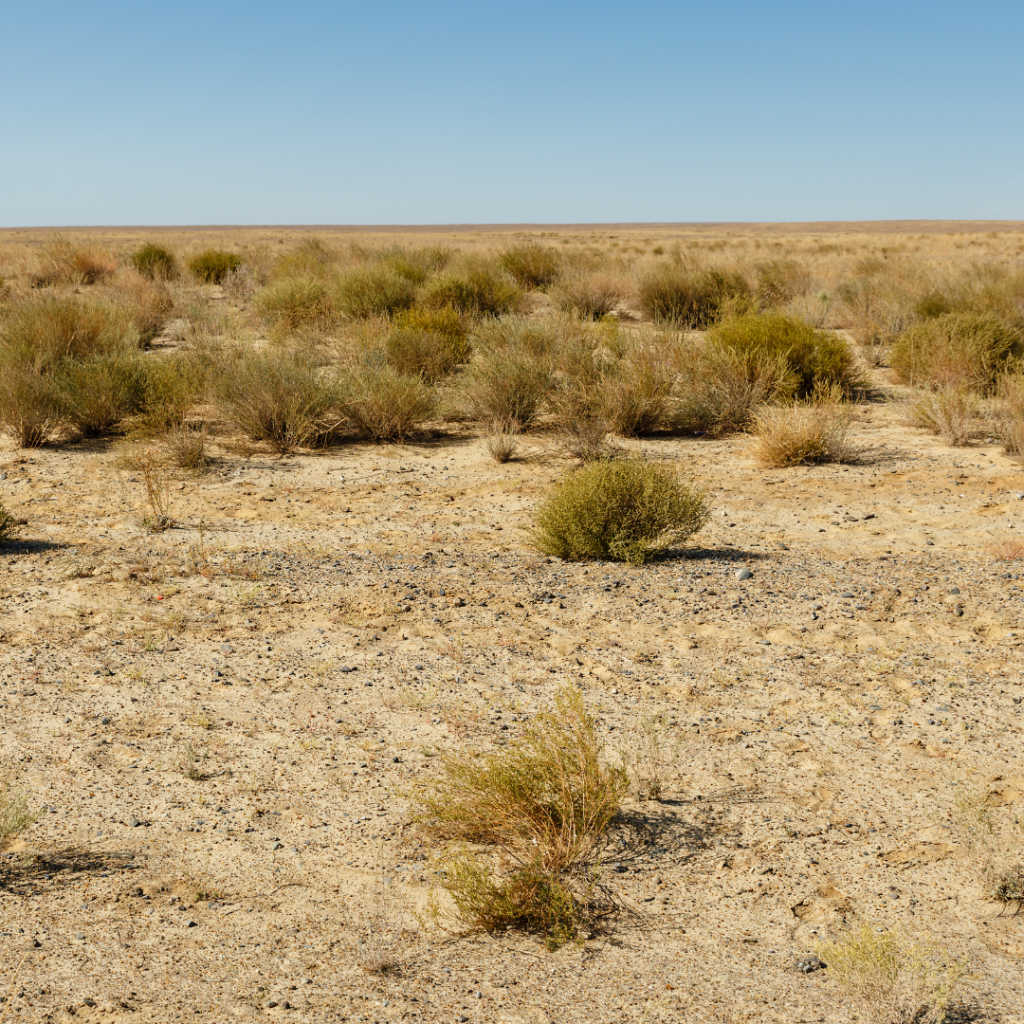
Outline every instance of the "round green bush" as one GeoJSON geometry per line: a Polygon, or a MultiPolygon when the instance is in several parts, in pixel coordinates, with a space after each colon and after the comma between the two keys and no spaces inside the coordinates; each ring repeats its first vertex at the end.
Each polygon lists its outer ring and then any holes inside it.
{"type": "Polygon", "coordinates": [[[916,324],[900,336],[890,353],[890,364],[904,381],[918,385],[937,387],[964,387],[981,391],[990,390],[1010,361],[1024,354],[1024,339],[1020,330],[989,314],[961,312],[943,314],[916,324]]]}
{"type": "Polygon", "coordinates": [[[176,276],[178,270],[176,257],[168,248],[155,243],[147,243],[130,256],[132,264],[139,273],[151,279],[169,279],[176,276]]]}
{"type": "Polygon", "coordinates": [[[706,524],[712,512],[706,495],[672,469],[637,460],[594,462],[568,474],[539,506],[534,515],[533,543],[540,551],[570,561],[601,559],[643,564],[668,545],[683,541],[706,524]]]}
{"type": "Polygon", "coordinates": [[[841,388],[845,394],[863,385],[862,377],[856,366],[853,354],[844,340],[833,334],[815,329],[802,320],[780,314],[752,314],[728,319],[715,326],[708,334],[709,340],[737,353],[751,368],[763,366],[767,359],[778,358],[784,359],[789,376],[788,391],[798,397],[808,397],[820,386],[841,388]]]}
{"type": "Polygon", "coordinates": [[[201,282],[213,284],[221,284],[228,273],[238,269],[243,263],[242,257],[236,253],[219,250],[207,250],[189,259],[189,269],[201,282]]]}
{"type": "Polygon", "coordinates": [[[752,300],[749,285],[741,273],[715,268],[696,269],[675,264],[658,269],[644,277],[639,284],[637,297],[643,311],[655,321],[692,329],[703,329],[716,322],[728,311],[749,307],[752,300]]]}

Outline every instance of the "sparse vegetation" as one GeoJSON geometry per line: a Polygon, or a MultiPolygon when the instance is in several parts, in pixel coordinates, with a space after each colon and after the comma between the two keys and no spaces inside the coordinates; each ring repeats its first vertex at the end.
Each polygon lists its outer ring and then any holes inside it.
{"type": "Polygon", "coordinates": [[[436,399],[433,393],[418,376],[403,374],[390,365],[376,365],[369,363],[358,367],[347,377],[343,385],[345,415],[358,433],[376,442],[402,441],[420,429],[424,421],[430,418],[436,408],[436,399]]]}
{"type": "Polygon", "coordinates": [[[39,815],[29,810],[30,793],[25,789],[16,786],[8,775],[0,781],[0,850],[4,849],[14,839],[34,823],[39,815]]]}
{"type": "Polygon", "coordinates": [[[535,511],[533,542],[540,551],[571,561],[602,559],[642,564],[669,545],[683,541],[707,523],[711,510],[706,495],[672,469],[636,460],[617,460],[592,463],[567,474],[535,511]]]}
{"type": "Polygon", "coordinates": [[[357,267],[347,271],[337,279],[333,291],[333,301],[341,312],[351,317],[364,318],[380,316],[389,316],[411,307],[416,299],[416,285],[406,276],[386,265],[357,267]]]}
{"type": "Polygon", "coordinates": [[[875,1024],[941,1024],[946,1018],[946,1012],[969,973],[968,959],[953,959],[940,951],[932,950],[910,940],[900,930],[875,928],[864,922],[854,924],[833,939],[816,945],[815,953],[827,965],[828,975],[855,1004],[863,1018],[875,1024]]]}
{"type": "Polygon", "coordinates": [[[909,408],[909,419],[912,424],[926,429],[939,436],[949,445],[962,447],[970,444],[978,430],[980,403],[977,394],[960,387],[947,387],[927,393],[912,403],[909,408]]]}
{"type": "Polygon", "coordinates": [[[457,266],[442,273],[424,285],[419,301],[423,308],[430,310],[449,308],[470,316],[498,316],[516,313],[523,301],[523,292],[508,276],[500,264],[478,259],[465,259],[457,266]]]}
{"type": "Polygon", "coordinates": [[[857,453],[847,438],[854,411],[842,399],[838,389],[822,389],[807,401],[762,408],[754,418],[752,432],[755,439],[755,455],[762,464],[772,467],[781,467],[832,462],[850,462],[857,453]]]}
{"type": "Polygon", "coordinates": [[[478,757],[470,753],[444,755],[442,778],[421,789],[421,825],[428,834],[451,845],[442,859],[442,881],[462,918],[487,931],[507,926],[544,932],[553,947],[568,941],[599,912],[593,868],[629,783],[623,770],[605,762],[595,722],[578,691],[568,687],[557,693],[553,709],[536,716],[520,741],[502,752],[478,757]],[[485,848],[485,852],[472,852],[468,845],[485,848]]]}
{"type": "Polygon", "coordinates": [[[611,313],[619,303],[625,288],[620,278],[613,274],[603,273],[577,273],[560,278],[551,291],[551,297],[557,309],[586,320],[597,320],[611,313]]]}

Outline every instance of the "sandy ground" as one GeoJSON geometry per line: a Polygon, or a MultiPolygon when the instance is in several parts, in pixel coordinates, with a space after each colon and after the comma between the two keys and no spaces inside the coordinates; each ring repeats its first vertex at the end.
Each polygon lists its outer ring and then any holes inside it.
{"type": "Polygon", "coordinates": [[[928,937],[975,961],[967,1019],[1024,1022],[1024,920],[985,900],[964,824],[964,801],[991,816],[990,847],[1020,842],[1024,794],[1022,563],[995,560],[991,549],[1024,533],[1024,473],[992,443],[958,451],[901,424],[890,405],[860,406],[855,437],[866,448],[862,465],[765,472],[752,461],[748,440],[647,440],[633,447],[688,468],[715,495],[715,519],[689,546],[646,568],[565,564],[533,554],[526,541],[530,506],[564,467],[534,458],[496,466],[476,436],[452,434],[419,445],[349,448],[287,459],[222,453],[210,475],[172,482],[173,529],[152,536],[140,529],[142,482],[117,469],[114,449],[92,443],[0,456],[2,500],[28,523],[20,542],[0,550],[0,755],[46,811],[0,860],[0,985],[12,991],[9,1020],[292,1021],[832,1021],[844,1018],[829,972],[793,969],[815,938],[853,915],[928,937]],[[662,802],[631,802],[605,875],[631,913],[588,941],[550,953],[534,937],[448,934],[419,924],[434,870],[409,810],[409,787],[436,771],[440,749],[508,742],[567,680],[583,688],[613,751],[636,744],[644,716],[658,711],[670,724],[662,802]],[[393,948],[401,966],[387,978],[367,972],[379,941],[393,948]]]}

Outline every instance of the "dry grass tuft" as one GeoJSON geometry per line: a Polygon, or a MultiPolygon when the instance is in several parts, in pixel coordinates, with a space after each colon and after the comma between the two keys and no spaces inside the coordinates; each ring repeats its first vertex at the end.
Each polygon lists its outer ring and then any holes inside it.
{"type": "Polygon", "coordinates": [[[597,320],[609,314],[616,308],[627,288],[620,276],[608,272],[588,273],[578,272],[561,279],[551,290],[551,297],[558,310],[585,320],[597,320]]]}
{"type": "Polygon", "coordinates": [[[752,432],[755,438],[755,457],[763,464],[774,468],[830,462],[850,462],[856,458],[857,452],[847,438],[853,415],[853,408],[843,401],[839,389],[823,389],[807,401],[761,409],[754,418],[752,432]]]}
{"type": "Polygon", "coordinates": [[[505,464],[512,460],[519,449],[520,439],[516,432],[514,425],[506,421],[492,421],[485,426],[483,434],[488,452],[497,464],[505,464]]]}
{"type": "Polygon", "coordinates": [[[989,879],[985,894],[987,899],[1007,905],[1016,903],[1016,912],[1019,913],[1024,905],[1024,864],[1017,864],[1009,868],[993,873],[989,879]]]}
{"type": "Polygon", "coordinates": [[[507,249],[500,254],[501,263],[519,286],[525,289],[545,289],[555,281],[559,274],[559,256],[555,250],[536,242],[522,242],[507,249]]]}
{"type": "Polygon", "coordinates": [[[961,387],[947,387],[924,395],[909,405],[907,421],[912,425],[924,428],[939,436],[949,445],[960,447],[968,446],[978,433],[980,401],[977,395],[961,387]]]}
{"type": "Polygon", "coordinates": [[[1007,375],[1001,379],[997,388],[994,416],[995,427],[1003,442],[1004,450],[1008,455],[1018,458],[1024,457],[1024,375],[1014,373],[1007,375]]]}
{"type": "Polygon", "coordinates": [[[553,710],[537,715],[521,740],[504,751],[492,755],[446,754],[443,777],[421,791],[422,826],[428,834],[451,845],[443,858],[442,886],[449,892],[461,917],[487,930],[509,927],[543,931],[553,947],[569,940],[598,912],[592,868],[608,840],[608,831],[628,787],[625,771],[605,762],[595,719],[587,710],[579,692],[569,687],[556,694],[553,710]],[[486,852],[470,852],[466,844],[486,848],[486,852]]]}
{"type": "Polygon", "coordinates": [[[1024,541],[1006,538],[994,542],[989,546],[988,550],[992,557],[999,561],[1015,561],[1024,559],[1024,541]]]}
{"type": "Polygon", "coordinates": [[[0,849],[2,849],[22,832],[35,822],[38,815],[29,810],[29,794],[27,790],[16,787],[9,777],[0,781],[0,849]]]}
{"type": "Polygon", "coordinates": [[[39,287],[58,284],[81,285],[91,285],[105,281],[116,273],[118,265],[116,256],[97,243],[75,243],[63,236],[57,234],[44,244],[40,252],[40,270],[33,280],[33,284],[39,287]]]}
{"type": "Polygon", "coordinates": [[[865,923],[857,923],[832,940],[817,944],[814,951],[827,967],[828,975],[856,1004],[864,1019],[875,1024],[939,1024],[946,1019],[947,1009],[970,972],[967,958],[955,960],[940,952],[926,948],[908,939],[901,931],[876,929],[865,923]]]}

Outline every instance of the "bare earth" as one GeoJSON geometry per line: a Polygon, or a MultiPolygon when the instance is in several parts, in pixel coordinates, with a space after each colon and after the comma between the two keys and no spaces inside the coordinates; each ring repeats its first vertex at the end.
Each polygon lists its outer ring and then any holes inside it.
{"type": "Polygon", "coordinates": [[[0,554],[0,759],[47,809],[0,859],[0,989],[9,1021],[173,1021],[676,1022],[831,1022],[847,1019],[835,981],[794,969],[818,936],[855,917],[923,937],[975,961],[960,1020],[1024,1022],[1024,917],[982,898],[983,850],[1020,848],[1024,805],[1024,473],[994,442],[956,450],[909,426],[882,398],[859,406],[853,439],[864,448],[861,464],[766,471],[754,463],[750,440],[652,439],[623,445],[685,467],[714,494],[715,518],[688,546],[647,567],[563,564],[529,548],[530,510],[566,463],[535,455],[497,466],[475,432],[447,425],[432,441],[387,447],[355,445],[283,459],[220,447],[212,473],[172,482],[173,529],[154,535],[142,530],[143,482],[118,467],[116,445],[86,442],[24,452],[0,447],[0,499],[28,525],[0,554]],[[566,682],[581,686],[614,752],[635,745],[645,716],[661,712],[671,724],[663,800],[629,803],[604,875],[626,910],[603,931],[549,953],[540,939],[509,932],[496,937],[435,927],[423,913],[435,883],[430,850],[416,831],[410,794],[448,748],[509,743],[566,682]],[[369,971],[382,945],[398,963],[386,976],[369,971]],[[978,811],[994,828],[970,845],[978,811]]]}

